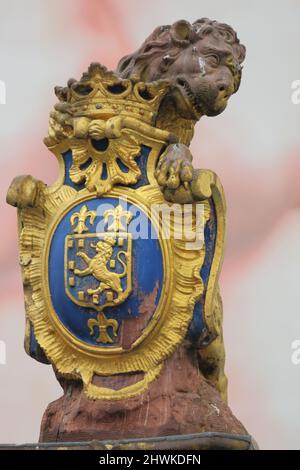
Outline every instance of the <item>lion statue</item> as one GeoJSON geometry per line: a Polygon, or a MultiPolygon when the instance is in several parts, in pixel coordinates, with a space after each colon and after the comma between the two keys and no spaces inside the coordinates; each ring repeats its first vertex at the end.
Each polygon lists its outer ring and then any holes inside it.
{"type": "MultiPolygon", "coordinates": [[[[217,176],[211,170],[195,170],[192,165],[192,156],[188,148],[193,135],[195,123],[203,116],[215,116],[224,111],[230,98],[239,88],[246,49],[240,42],[235,31],[229,25],[203,18],[191,24],[183,19],[171,25],[157,27],[135,53],[126,56],[119,61],[117,71],[122,78],[136,78],[145,82],[150,82],[162,79],[169,81],[172,85],[170,93],[164,98],[157,116],[156,127],[170,131],[176,135],[179,143],[170,145],[159,160],[156,171],[156,177],[166,200],[179,203],[189,203],[202,200],[211,196],[211,187],[216,181],[217,176]]],[[[214,320],[219,333],[207,347],[207,342],[199,343],[198,349],[199,368],[207,379],[217,387],[223,399],[227,401],[227,379],[224,372],[225,355],[222,332],[222,302],[218,288],[214,303],[214,320]]]]}
{"type": "MultiPolygon", "coordinates": [[[[134,81],[151,82],[168,81],[169,90],[161,102],[154,124],[157,128],[168,131],[175,135],[178,143],[169,145],[161,156],[156,167],[155,176],[166,200],[183,204],[206,199],[212,195],[212,187],[216,185],[217,177],[212,171],[193,169],[192,156],[188,147],[192,138],[196,122],[203,116],[215,116],[223,112],[231,95],[239,89],[245,52],[245,48],[239,41],[235,32],[229,25],[203,18],[191,24],[185,20],[178,21],[173,24],[156,28],[136,52],[121,59],[117,68],[117,75],[125,79],[130,78],[134,81]]],[[[218,289],[214,301],[214,320],[218,334],[209,339],[205,338],[197,345],[199,368],[207,379],[216,386],[225,402],[227,394],[227,381],[224,371],[225,357],[222,334],[222,304],[218,289]]],[[[42,205],[46,185],[30,176],[15,177],[7,194],[7,202],[20,209],[42,205]]],[[[66,138],[73,130],[70,123],[72,117],[65,101],[63,94],[68,92],[68,88],[59,88],[56,95],[61,99],[51,117],[52,121],[58,120],[58,138],[66,138]]],[[[72,87],[74,80],[69,80],[68,87],[72,87]]]]}

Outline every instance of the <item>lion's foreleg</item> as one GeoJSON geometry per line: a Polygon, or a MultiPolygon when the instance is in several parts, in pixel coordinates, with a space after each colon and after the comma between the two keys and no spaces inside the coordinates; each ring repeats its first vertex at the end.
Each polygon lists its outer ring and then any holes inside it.
{"type": "Polygon", "coordinates": [[[184,204],[198,201],[202,201],[212,196],[212,187],[216,185],[217,177],[215,173],[210,170],[202,169],[194,169],[192,163],[192,155],[188,147],[182,144],[171,144],[160,158],[155,173],[157,181],[167,201],[184,204]]]}
{"type": "Polygon", "coordinates": [[[227,378],[224,371],[225,361],[225,351],[224,347],[223,336],[219,335],[208,347],[198,350],[198,355],[199,367],[204,376],[216,387],[224,401],[227,402],[227,378]]]}
{"type": "Polygon", "coordinates": [[[91,270],[89,266],[88,267],[82,270],[76,269],[74,270],[74,274],[80,277],[83,277],[88,275],[91,274],[91,270]]]}
{"type": "Polygon", "coordinates": [[[223,339],[222,323],[223,317],[222,301],[218,288],[216,295],[214,305],[214,318],[217,332],[217,336],[208,346],[198,349],[198,355],[199,367],[204,376],[216,387],[224,401],[227,402],[227,378],[224,371],[225,363],[225,351],[223,339]]]}
{"type": "Polygon", "coordinates": [[[87,264],[89,264],[91,260],[87,255],[86,253],[79,251],[81,252],[77,252],[76,254],[77,256],[82,258],[87,264]]]}

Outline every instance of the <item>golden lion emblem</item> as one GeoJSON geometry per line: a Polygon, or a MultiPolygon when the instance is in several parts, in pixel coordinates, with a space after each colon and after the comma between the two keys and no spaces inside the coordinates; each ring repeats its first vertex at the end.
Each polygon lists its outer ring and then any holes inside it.
{"type": "MultiPolygon", "coordinates": [[[[119,251],[117,255],[117,259],[121,264],[123,268],[122,273],[116,273],[111,271],[107,268],[107,264],[112,257],[113,251],[113,247],[116,243],[116,239],[110,237],[106,237],[102,240],[94,244],[89,245],[97,251],[95,255],[92,259],[84,252],[81,251],[77,252],[77,256],[81,257],[87,265],[84,269],[81,270],[77,268],[73,271],[75,275],[81,277],[92,275],[100,282],[98,287],[94,289],[90,288],[86,291],[89,295],[98,294],[106,290],[110,289],[118,294],[122,294],[123,290],[121,284],[121,278],[125,276],[127,272],[127,265],[121,257],[122,254],[126,257],[126,251],[119,251]]],[[[122,296],[118,295],[118,301],[120,301],[122,296]]]]}

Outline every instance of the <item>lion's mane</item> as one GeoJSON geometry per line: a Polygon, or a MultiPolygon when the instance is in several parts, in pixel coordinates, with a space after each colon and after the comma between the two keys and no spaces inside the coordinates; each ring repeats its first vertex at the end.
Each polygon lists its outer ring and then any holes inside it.
{"type": "MultiPolygon", "coordinates": [[[[235,31],[229,25],[205,18],[202,18],[191,24],[185,21],[181,21],[182,31],[178,38],[178,21],[172,25],[166,25],[157,27],[143,43],[139,49],[135,52],[122,58],[119,62],[117,69],[122,78],[129,78],[135,76],[147,82],[147,70],[154,58],[162,57],[160,68],[157,72],[156,80],[160,78],[160,73],[165,72],[170,65],[176,60],[179,55],[183,53],[185,48],[201,40],[207,35],[211,34],[217,39],[221,39],[232,47],[234,56],[239,65],[245,60],[245,46],[241,44],[235,31]]],[[[241,76],[240,72],[238,73],[236,89],[238,88],[241,76]]]]}

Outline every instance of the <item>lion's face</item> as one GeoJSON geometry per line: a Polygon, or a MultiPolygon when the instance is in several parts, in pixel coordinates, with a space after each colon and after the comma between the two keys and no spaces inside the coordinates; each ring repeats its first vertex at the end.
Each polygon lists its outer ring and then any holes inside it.
{"type": "Polygon", "coordinates": [[[226,107],[229,98],[236,91],[235,80],[235,75],[237,72],[237,65],[233,55],[232,48],[225,44],[220,45],[212,36],[206,36],[205,38],[187,47],[169,67],[165,72],[158,75],[155,71],[155,62],[149,68],[149,80],[161,78],[168,78],[174,86],[171,96],[175,100],[178,113],[187,118],[198,119],[203,115],[214,116],[220,114],[226,107]],[[150,75],[153,69],[153,76],[150,75]]]}
{"type": "MultiPolygon", "coordinates": [[[[177,113],[183,117],[189,119],[197,120],[203,115],[214,116],[219,114],[224,110],[231,95],[237,91],[241,76],[241,68],[240,64],[243,60],[245,51],[244,46],[240,45],[235,33],[229,26],[203,19],[191,25],[184,21],[180,21],[169,27],[162,27],[160,32],[155,31],[145,42],[140,50],[140,54],[129,56],[132,62],[128,62],[128,56],[123,63],[128,72],[130,68],[132,73],[139,73],[143,81],[154,81],[160,79],[168,79],[173,86],[168,97],[175,105],[177,113]]],[[[122,63],[120,69],[122,73],[122,63]]]]}

